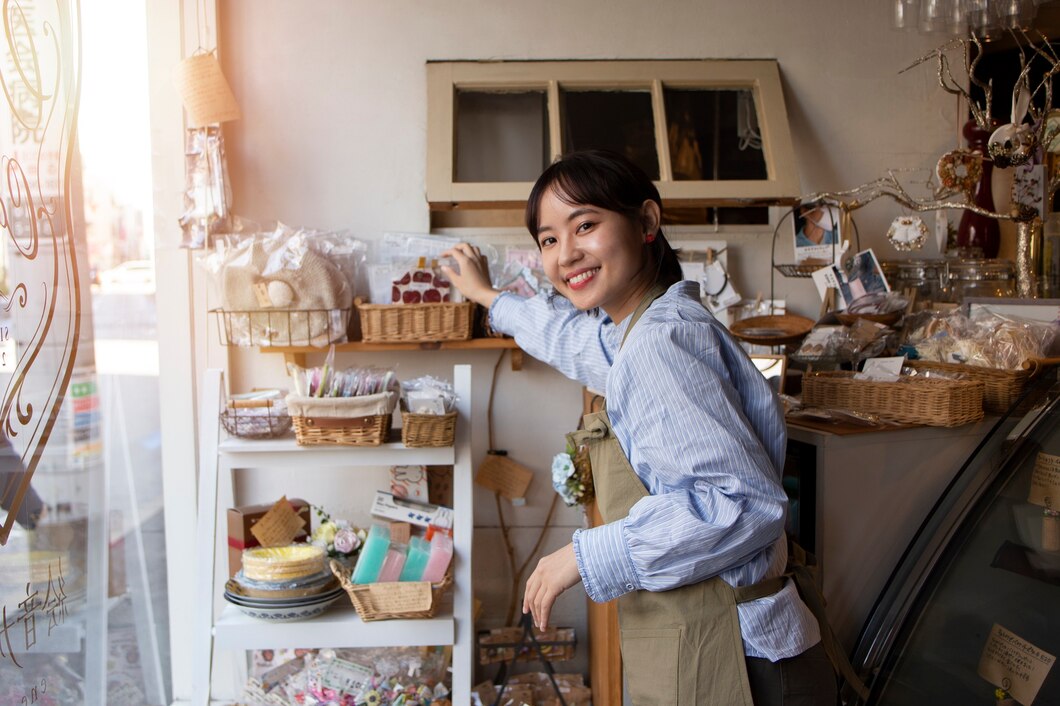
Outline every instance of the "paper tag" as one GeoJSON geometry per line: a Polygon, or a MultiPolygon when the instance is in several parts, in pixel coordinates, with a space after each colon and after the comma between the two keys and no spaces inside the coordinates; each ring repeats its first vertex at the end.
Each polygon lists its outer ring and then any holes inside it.
{"type": "Polygon", "coordinates": [[[239,107],[215,56],[209,53],[191,56],[178,64],[175,75],[178,90],[193,127],[201,127],[206,125],[239,119],[240,115],[239,107]]]}
{"type": "Polygon", "coordinates": [[[999,625],[994,624],[982,653],[977,672],[986,681],[1009,692],[1023,706],[1031,705],[1055,661],[1055,656],[1048,654],[999,625]]]}
{"type": "Polygon", "coordinates": [[[1060,456],[1039,452],[1032,474],[1028,502],[1038,505],[1051,509],[1060,509],[1060,456]]]}
{"type": "Polygon", "coordinates": [[[323,686],[340,692],[358,697],[370,682],[374,673],[372,669],[361,665],[336,658],[329,665],[321,680],[323,686]]]}
{"type": "Polygon", "coordinates": [[[273,305],[268,290],[268,285],[264,282],[257,282],[252,285],[252,290],[257,300],[258,304],[261,308],[272,308],[273,305]]]}
{"type": "Polygon", "coordinates": [[[274,504],[272,508],[256,523],[251,527],[250,531],[263,547],[280,546],[288,544],[305,529],[306,521],[291,506],[285,495],[274,504]]]}
{"type": "Polygon", "coordinates": [[[882,381],[892,382],[897,380],[900,375],[902,367],[905,362],[905,356],[874,358],[865,361],[862,371],[854,375],[855,379],[863,380],[882,381]]]}
{"type": "Polygon", "coordinates": [[[430,609],[433,600],[430,583],[425,581],[390,582],[383,584],[376,583],[368,584],[371,603],[380,611],[396,613],[424,611],[430,609]]]}
{"type": "Polygon", "coordinates": [[[496,454],[487,454],[474,479],[476,484],[498,493],[509,499],[524,498],[529,485],[534,476],[533,471],[507,457],[496,454]]]}

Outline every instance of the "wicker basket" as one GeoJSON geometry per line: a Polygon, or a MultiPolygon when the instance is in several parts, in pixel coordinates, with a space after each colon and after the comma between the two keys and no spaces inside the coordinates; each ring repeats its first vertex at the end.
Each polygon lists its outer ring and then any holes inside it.
{"type": "Polygon", "coordinates": [[[373,395],[347,398],[318,398],[289,395],[287,401],[298,445],[332,445],[377,446],[385,442],[389,433],[396,397],[395,392],[384,392],[373,395]]]}
{"type": "Polygon", "coordinates": [[[348,595],[361,620],[367,622],[379,620],[433,618],[443,593],[452,583],[451,573],[447,572],[442,581],[432,584],[425,581],[414,582],[410,581],[363,584],[352,584],[349,579],[349,568],[333,559],[330,563],[330,568],[348,595]]]}
{"type": "Polygon", "coordinates": [[[387,343],[468,340],[472,334],[473,314],[475,306],[474,302],[418,304],[367,304],[358,299],[355,304],[360,318],[362,340],[367,343],[387,343]]]}
{"type": "Polygon", "coordinates": [[[442,415],[414,414],[407,411],[402,403],[401,415],[402,423],[401,434],[403,444],[408,447],[449,447],[454,445],[457,412],[453,411],[442,415]]]}
{"type": "Polygon", "coordinates": [[[734,322],[730,327],[730,332],[737,338],[748,343],[764,345],[781,345],[799,343],[814,327],[815,322],[805,317],[791,314],[755,316],[734,322]]]}
{"type": "Polygon", "coordinates": [[[983,406],[985,411],[994,414],[1003,414],[1009,410],[1019,397],[1026,383],[1045,368],[1060,362],[1054,358],[1041,359],[1031,358],[1024,362],[1024,367],[1016,370],[997,369],[974,365],[917,360],[909,361],[908,365],[920,371],[937,371],[949,374],[962,374],[968,379],[982,382],[984,386],[983,406]]]}
{"type": "Polygon", "coordinates": [[[933,426],[954,427],[980,420],[983,416],[983,382],[907,377],[895,382],[883,382],[853,379],[853,372],[816,372],[803,376],[803,401],[806,406],[846,409],[875,414],[882,418],[893,422],[933,426]]]}

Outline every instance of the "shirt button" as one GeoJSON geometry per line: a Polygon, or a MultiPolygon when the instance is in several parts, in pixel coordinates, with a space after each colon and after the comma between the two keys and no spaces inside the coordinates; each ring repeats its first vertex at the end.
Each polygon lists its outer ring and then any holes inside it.
{"type": "Polygon", "coordinates": [[[631,583],[627,583],[625,587],[626,587],[627,590],[634,590],[634,585],[631,583]]]}

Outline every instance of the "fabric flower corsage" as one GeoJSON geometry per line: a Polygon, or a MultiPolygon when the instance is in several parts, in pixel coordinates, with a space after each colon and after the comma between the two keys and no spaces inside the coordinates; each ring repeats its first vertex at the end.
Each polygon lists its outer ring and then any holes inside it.
{"type": "Polygon", "coordinates": [[[327,512],[320,507],[314,506],[315,511],[319,519],[319,523],[308,540],[312,544],[324,548],[330,558],[348,559],[359,551],[367,534],[364,529],[353,527],[347,520],[333,520],[327,512]]]}
{"type": "Polygon", "coordinates": [[[555,455],[552,462],[552,481],[554,489],[568,506],[589,504],[594,498],[594,490],[589,459],[588,450],[584,447],[574,448],[569,444],[566,451],[555,455]]]}

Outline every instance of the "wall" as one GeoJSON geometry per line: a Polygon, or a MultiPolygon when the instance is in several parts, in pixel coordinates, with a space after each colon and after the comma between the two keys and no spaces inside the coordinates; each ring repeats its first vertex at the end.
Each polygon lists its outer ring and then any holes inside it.
{"type": "MultiPolygon", "coordinates": [[[[933,168],[938,155],[956,144],[956,101],[938,89],[932,65],[897,73],[936,45],[936,38],[897,33],[889,29],[888,3],[812,0],[801,2],[694,0],[648,3],[625,0],[542,1],[529,3],[469,1],[372,3],[325,0],[307,4],[275,0],[226,0],[218,7],[222,63],[243,111],[243,119],[225,127],[236,211],[247,218],[323,228],[343,228],[369,239],[387,230],[425,231],[430,223],[424,192],[426,142],[425,61],[435,59],[778,58],[804,192],[846,188],[885,175],[887,168],[933,168]]],[[[580,407],[580,388],[532,360],[521,373],[500,367],[495,412],[497,444],[539,471],[526,507],[506,510],[522,558],[535,539],[551,498],[547,472],[550,456],[562,447],[562,433],[575,425],[580,407]]],[[[508,574],[491,496],[483,491],[476,496],[476,591],[485,603],[485,625],[497,625],[507,603],[508,574]]],[[[363,361],[398,363],[400,372],[443,372],[460,359],[474,364],[477,454],[486,450],[485,405],[496,353],[457,355],[435,353],[365,356],[363,361]]],[[[729,237],[734,280],[745,295],[770,289],[770,232],[729,237]]],[[[227,350],[235,387],[284,383],[281,357],[227,350]]],[[[881,202],[857,213],[863,247],[873,246],[882,257],[895,255],[882,236],[898,208],[881,202]]],[[[797,312],[813,316],[819,306],[810,281],[776,277],[775,286],[797,312]]],[[[543,548],[547,551],[566,543],[581,519],[579,512],[563,509],[543,548]]],[[[571,590],[560,602],[558,620],[584,628],[583,592],[571,590]]],[[[331,502],[333,478],[284,491],[331,502]]],[[[246,482],[242,500],[273,498],[273,489],[246,482]]],[[[332,512],[361,511],[352,499],[332,512]]],[[[790,247],[781,247],[778,262],[790,261],[790,247]]]]}

